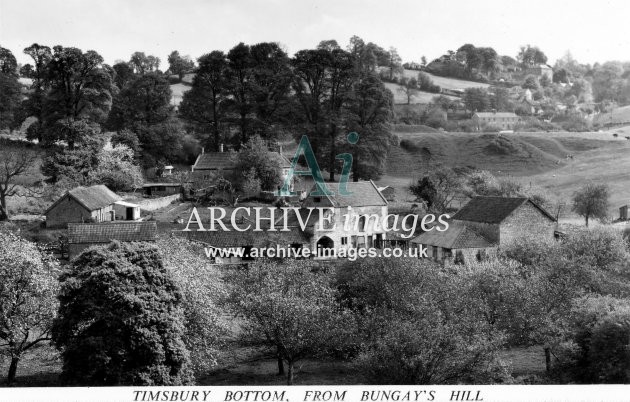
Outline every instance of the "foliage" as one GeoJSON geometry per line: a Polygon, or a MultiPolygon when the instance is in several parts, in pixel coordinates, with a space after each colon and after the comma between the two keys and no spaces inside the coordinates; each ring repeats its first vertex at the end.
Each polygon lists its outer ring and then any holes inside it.
{"type": "Polygon", "coordinates": [[[165,267],[158,251],[154,246],[140,243],[114,243],[106,247],[88,249],[75,259],[70,270],[62,275],[59,312],[53,328],[53,338],[56,346],[60,348],[63,360],[62,378],[67,384],[96,385],[182,385],[191,382],[188,353],[183,338],[184,333],[181,291],[165,267]]]}
{"type": "Polygon", "coordinates": [[[7,198],[13,196],[22,194],[20,186],[18,184],[18,179],[28,173],[32,169],[36,162],[38,156],[33,152],[27,150],[0,144],[0,221],[8,220],[9,216],[7,205],[7,198]]]}
{"type": "Polygon", "coordinates": [[[185,74],[192,71],[195,67],[194,62],[189,56],[181,56],[178,51],[175,50],[170,53],[168,57],[169,69],[172,74],[178,75],[179,79],[182,80],[185,74]]]}
{"type": "Polygon", "coordinates": [[[528,45],[521,47],[518,55],[517,56],[517,60],[525,66],[528,67],[532,67],[536,65],[545,64],[547,63],[547,57],[539,48],[535,46],[528,45]]]}
{"type": "Polygon", "coordinates": [[[411,193],[420,201],[425,202],[430,211],[439,212],[441,213],[447,211],[455,197],[462,191],[462,183],[461,179],[452,168],[442,168],[436,169],[428,173],[418,180],[416,184],[412,185],[410,188],[411,193]]]}
{"type": "Polygon", "coordinates": [[[137,135],[132,131],[128,129],[124,129],[114,133],[110,139],[112,145],[115,146],[120,144],[126,146],[134,152],[134,155],[139,153],[141,150],[139,139],[137,135]]]}
{"type": "Polygon", "coordinates": [[[485,383],[503,380],[507,374],[495,355],[504,341],[500,332],[492,332],[490,326],[480,319],[477,305],[461,297],[463,289],[456,275],[442,270],[428,262],[411,259],[370,259],[362,262],[349,262],[339,268],[337,282],[340,289],[343,303],[349,305],[358,316],[360,335],[364,346],[357,362],[357,366],[370,382],[381,384],[442,384],[466,382],[478,382],[485,383]]]}
{"type": "Polygon", "coordinates": [[[144,179],[140,167],[134,164],[134,154],[132,150],[125,145],[120,144],[113,146],[108,143],[99,151],[97,158],[97,165],[95,170],[91,171],[88,175],[88,180],[93,183],[104,184],[113,191],[135,190],[141,187],[144,183],[144,179]]]}
{"type": "Polygon", "coordinates": [[[467,88],[464,92],[463,98],[462,99],[464,104],[467,109],[473,112],[483,112],[489,110],[491,104],[490,102],[490,98],[486,89],[482,88],[467,88]]]}
{"type": "Polygon", "coordinates": [[[55,316],[58,303],[56,299],[58,288],[58,262],[44,251],[40,250],[35,244],[9,232],[0,232],[0,352],[11,359],[8,378],[10,384],[15,378],[18,363],[25,353],[41,343],[50,340],[50,333],[52,321],[55,316]]]}
{"type": "Polygon", "coordinates": [[[604,219],[607,217],[609,202],[609,187],[605,184],[586,183],[582,188],[575,192],[572,199],[573,203],[572,210],[585,218],[585,223],[588,227],[589,219],[593,218],[600,219],[604,219]]]}
{"type": "Polygon", "coordinates": [[[250,265],[247,270],[239,270],[229,274],[227,278],[230,306],[235,312],[246,319],[243,330],[246,337],[276,349],[278,356],[288,364],[287,381],[289,385],[293,382],[294,366],[297,361],[331,351],[337,345],[343,342],[346,333],[352,330],[353,324],[352,318],[347,311],[339,306],[336,300],[336,293],[330,284],[331,278],[326,272],[315,270],[311,263],[298,260],[288,260],[281,263],[263,262],[250,265]]]}
{"type": "Polygon", "coordinates": [[[277,158],[268,149],[267,145],[264,140],[257,136],[253,136],[242,148],[237,157],[237,167],[236,171],[240,173],[240,177],[237,178],[237,182],[244,192],[246,187],[253,191],[255,187],[254,183],[257,183],[261,190],[276,190],[281,183],[281,170],[280,163],[277,158]]]}
{"type": "Polygon", "coordinates": [[[20,112],[19,110],[21,103],[21,87],[16,77],[9,74],[0,73],[0,130],[8,128],[13,128],[20,125],[23,121],[18,121],[20,112]]]}
{"type": "Polygon", "coordinates": [[[225,343],[227,335],[227,324],[223,322],[221,316],[224,312],[219,305],[226,293],[225,286],[222,279],[222,272],[214,265],[209,265],[202,246],[177,237],[158,238],[157,246],[165,266],[181,290],[183,298],[184,322],[185,329],[183,339],[189,351],[192,365],[196,373],[201,373],[218,365],[217,360],[225,343]]]}

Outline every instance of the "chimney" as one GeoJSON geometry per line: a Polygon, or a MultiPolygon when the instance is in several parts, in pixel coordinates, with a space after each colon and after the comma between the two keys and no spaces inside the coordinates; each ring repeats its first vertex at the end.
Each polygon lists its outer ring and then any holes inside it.
{"type": "Polygon", "coordinates": [[[219,152],[223,153],[224,151],[224,145],[221,143],[219,147],[219,152]]]}
{"type": "Polygon", "coordinates": [[[279,147],[279,154],[282,155],[283,153],[283,148],[281,144],[279,147]]]}
{"type": "Polygon", "coordinates": [[[202,148],[202,154],[206,153],[205,152],[205,148],[203,146],[202,148]]]}

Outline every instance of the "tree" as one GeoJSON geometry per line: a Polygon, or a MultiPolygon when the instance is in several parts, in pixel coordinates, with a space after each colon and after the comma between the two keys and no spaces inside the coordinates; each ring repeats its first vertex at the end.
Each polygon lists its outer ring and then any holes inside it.
{"type": "Polygon", "coordinates": [[[237,167],[236,171],[241,173],[241,177],[237,177],[237,182],[241,184],[242,190],[246,192],[244,187],[248,187],[250,191],[255,191],[255,186],[251,187],[253,183],[257,183],[261,190],[276,190],[282,181],[281,176],[281,168],[279,162],[268,149],[266,143],[258,136],[254,136],[245,144],[244,144],[237,157],[237,167]]]}
{"type": "Polygon", "coordinates": [[[61,276],[60,310],[53,326],[53,339],[63,358],[62,378],[65,383],[85,385],[185,385],[192,381],[188,354],[183,339],[182,292],[166,269],[156,246],[139,243],[121,243],[115,242],[105,247],[88,249],[77,257],[68,271],[61,276]]]}
{"type": "Polygon", "coordinates": [[[119,90],[125,88],[125,86],[135,78],[135,74],[133,69],[128,62],[120,62],[113,65],[114,75],[114,82],[119,90]]]}
{"type": "Polygon", "coordinates": [[[523,90],[524,89],[537,90],[539,89],[539,85],[538,80],[535,76],[529,74],[522,85],[523,90]]]}
{"type": "Polygon", "coordinates": [[[33,78],[34,76],[34,70],[32,65],[28,63],[19,68],[19,75],[22,77],[29,78],[33,78]]]}
{"type": "Polygon", "coordinates": [[[358,140],[353,144],[346,144],[340,148],[346,150],[352,155],[352,181],[378,179],[384,170],[389,149],[391,145],[395,143],[395,137],[392,133],[390,124],[393,114],[393,95],[384,85],[375,73],[364,73],[356,84],[354,94],[347,110],[346,119],[346,125],[348,132],[354,132],[358,134],[358,140]]]}
{"type": "Polygon", "coordinates": [[[144,180],[141,168],[134,163],[134,152],[128,147],[122,144],[112,145],[108,143],[99,152],[97,156],[97,164],[96,169],[90,172],[88,176],[91,183],[104,184],[113,191],[120,191],[135,190],[142,187],[144,180]]]}
{"type": "Polygon", "coordinates": [[[338,305],[336,298],[336,292],[331,285],[331,278],[323,271],[316,271],[309,261],[291,260],[281,263],[265,262],[253,264],[246,270],[236,270],[230,273],[226,279],[228,284],[228,301],[233,311],[247,320],[244,326],[244,336],[275,348],[278,357],[288,364],[287,384],[292,386],[295,370],[295,363],[303,359],[325,353],[333,349],[342,342],[345,334],[353,329],[353,321],[349,313],[338,305]]]}
{"type": "Polygon", "coordinates": [[[482,88],[467,88],[464,92],[463,98],[463,102],[466,108],[472,112],[482,112],[488,110],[490,105],[490,98],[486,89],[482,88]]]}
{"type": "Polygon", "coordinates": [[[412,194],[416,196],[417,200],[425,202],[429,210],[441,213],[447,211],[451,203],[462,190],[462,185],[460,177],[451,169],[436,169],[430,172],[418,180],[418,182],[410,187],[412,194]]]}
{"type": "Polygon", "coordinates": [[[316,50],[303,50],[296,53],[292,61],[295,77],[293,88],[295,92],[295,97],[300,108],[301,122],[306,132],[311,138],[311,143],[315,152],[324,168],[328,169],[330,180],[334,180],[337,166],[336,156],[341,136],[348,133],[344,129],[344,110],[352,100],[352,90],[358,79],[355,63],[352,54],[340,49],[330,51],[322,49],[316,50]]]}
{"type": "Polygon", "coordinates": [[[604,219],[608,216],[609,198],[609,187],[605,184],[587,183],[580,189],[573,194],[573,205],[572,210],[581,216],[585,218],[585,224],[588,228],[589,219],[593,218],[600,219],[604,219]]]}
{"type": "Polygon", "coordinates": [[[64,182],[69,187],[74,187],[78,185],[90,185],[90,174],[97,168],[98,162],[97,156],[103,145],[101,140],[90,137],[86,137],[81,140],[76,148],[72,149],[65,147],[52,147],[48,149],[43,161],[40,169],[43,174],[48,177],[48,181],[54,183],[64,182]]]}
{"type": "Polygon", "coordinates": [[[134,52],[131,57],[129,63],[132,68],[136,74],[142,75],[153,72],[157,72],[160,64],[160,60],[158,57],[151,55],[147,56],[144,52],[134,52]]]}
{"type": "Polygon", "coordinates": [[[48,90],[50,86],[50,82],[48,78],[48,66],[53,56],[50,47],[40,45],[35,43],[23,50],[24,53],[32,58],[33,62],[33,72],[32,74],[33,82],[31,86],[33,92],[25,103],[26,114],[30,116],[35,116],[38,120],[30,126],[27,132],[27,138],[32,139],[36,139],[41,143],[43,140],[43,125],[45,120],[46,114],[44,109],[46,96],[48,90]]]}
{"type": "Polygon", "coordinates": [[[390,47],[388,53],[389,57],[387,66],[389,70],[389,79],[390,81],[394,79],[395,74],[403,72],[402,64],[402,60],[395,47],[390,47]]]}
{"type": "Polygon", "coordinates": [[[157,246],[165,267],[181,290],[184,315],[184,341],[191,355],[191,363],[196,372],[201,374],[214,367],[218,364],[218,358],[225,344],[225,340],[229,334],[225,322],[220,318],[226,313],[220,305],[226,294],[225,284],[222,278],[223,274],[222,270],[215,265],[209,265],[202,245],[175,236],[158,238],[157,246]]]}
{"type": "Polygon", "coordinates": [[[46,96],[44,107],[45,115],[45,124],[50,127],[60,119],[86,119],[96,122],[101,122],[105,120],[112,104],[112,91],[113,87],[112,78],[108,70],[103,68],[103,59],[97,52],[90,50],[84,53],[78,48],[65,48],[61,46],[54,46],[52,58],[47,67],[47,81],[51,87],[46,96]]]}
{"type": "Polygon", "coordinates": [[[114,99],[113,103],[107,124],[109,128],[114,130],[129,129],[136,131],[152,125],[162,123],[172,116],[173,112],[173,107],[170,103],[172,93],[168,80],[163,75],[159,75],[155,73],[148,73],[131,79],[114,99]]]}
{"type": "Polygon", "coordinates": [[[191,89],[185,93],[179,108],[180,115],[187,121],[192,124],[203,134],[211,134],[206,142],[210,144],[218,152],[222,139],[223,124],[227,113],[227,105],[228,93],[226,81],[227,61],[224,53],[220,51],[214,51],[199,58],[198,65],[191,89]]]}
{"type": "Polygon", "coordinates": [[[473,298],[461,297],[470,286],[458,278],[465,273],[449,274],[427,260],[409,259],[386,260],[381,257],[362,261],[348,262],[337,271],[337,286],[340,290],[340,302],[354,312],[359,325],[357,342],[361,345],[357,365],[368,381],[380,384],[436,384],[481,382],[488,383],[504,377],[497,355],[503,340],[501,333],[493,330],[482,318],[483,305],[473,298]]]}
{"type": "Polygon", "coordinates": [[[241,42],[230,50],[227,55],[227,60],[228,66],[225,77],[229,94],[228,102],[233,112],[238,118],[237,124],[240,132],[240,142],[245,143],[250,135],[250,120],[248,116],[251,114],[253,107],[251,85],[251,78],[254,66],[251,54],[250,47],[241,42]]]}
{"type": "Polygon", "coordinates": [[[18,81],[16,76],[0,73],[0,130],[8,128],[10,129],[15,127],[22,123],[19,119],[22,95],[21,90],[21,86],[18,81]]]}
{"type": "Polygon", "coordinates": [[[59,272],[59,267],[57,262],[45,252],[40,250],[35,244],[9,232],[0,232],[0,352],[9,356],[10,362],[7,380],[9,384],[15,380],[18,364],[21,358],[29,351],[43,342],[50,340],[50,331],[56,312],[58,303],[56,298],[58,289],[57,276],[59,272]]]}
{"type": "Polygon", "coordinates": [[[518,55],[517,56],[517,60],[522,64],[527,67],[534,67],[534,66],[547,63],[547,56],[537,47],[529,45],[521,47],[518,55]]]}
{"type": "Polygon", "coordinates": [[[0,47],[0,74],[3,74],[13,76],[17,76],[18,72],[18,67],[16,58],[10,50],[2,47],[0,47]]]}
{"type": "Polygon", "coordinates": [[[419,93],[418,84],[417,80],[414,78],[408,80],[406,79],[402,80],[399,86],[398,91],[404,94],[407,100],[407,104],[410,104],[413,97],[419,93]]]}
{"type": "Polygon", "coordinates": [[[170,53],[168,57],[169,69],[171,73],[177,75],[181,81],[186,73],[191,72],[194,68],[194,61],[188,56],[181,56],[178,51],[174,50],[174,51],[170,53]]]}
{"type": "Polygon", "coordinates": [[[136,155],[141,151],[140,142],[138,136],[132,131],[127,129],[123,129],[113,134],[110,140],[112,145],[115,146],[120,144],[126,146],[134,152],[134,155],[136,155]]]}
{"type": "Polygon", "coordinates": [[[8,197],[16,196],[21,194],[22,189],[19,183],[19,178],[29,173],[36,163],[37,159],[37,154],[32,150],[21,149],[2,144],[0,148],[0,221],[8,220],[9,216],[7,205],[8,197]]]}

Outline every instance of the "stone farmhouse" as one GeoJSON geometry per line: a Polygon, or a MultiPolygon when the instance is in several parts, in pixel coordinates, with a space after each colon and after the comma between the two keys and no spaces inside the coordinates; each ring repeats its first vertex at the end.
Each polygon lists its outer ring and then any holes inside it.
{"type": "Polygon", "coordinates": [[[145,221],[143,222],[119,222],[97,223],[87,223],[83,224],[73,223],[68,223],[68,258],[71,259],[77,256],[84,250],[92,246],[103,245],[107,244],[113,241],[130,242],[151,242],[155,241],[157,232],[157,225],[155,221],[145,221]]]}
{"type": "Polygon", "coordinates": [[[386,232],[380,223],[384,220],[388,213],[388,202],[375,184],[371,181],[348,182],[346,186],[351,195],[339,195],[339,183],[327,183],[326,186],[335,194],[330,196],[313,197],[309,196],[303,202],[303,207],[328,208],[333,208],[331,223],[324,222],[322,226],[317,218],[309,222],[309,226],[312,233],[310,240],[311,250],[319,247],[331,249],[373,247],[381,248],[386,237],[386,232]],[[350,223],[346,226],[347,214],[349,214],[350,223]],[[368,219],[368,215],[374,217],[368,219]],[[375,223],[378,218],[379,224],[375,223]],[[349,213],[347,207],[351,208],[349,213]]]}
{"type": "Polygon", "coordinates": [[[523,237],[530,236],[546,239],[554,239],[554,233],[556,229],[556,218],[540,206],[528,198],[520,197],[515,198],[497,197],[474,197],[451,218],[448,230],[441,232],[435,230],[424,233],[412,240],[413,244],[427,246],[429,256],[435,260],[446,264],[451,263],[464,263],[476,260],[482,260],[487,256],[493,254],[501,245],[508,244],[523,237]]]}
{"type": "MultiPolygon", "coordinates": [[[[252,230],[243,232],[233,231],[175,231],[175,235],[182,236],[194,241],[200,242],[212,248],[238,248],[248,250],[254,247],[268,247],[277,245],[282,247],[318,249],[318,248],[339,250],[343,249],[369,247],[383,247],[387,235],[381,224],[388,213],[387,201],[372,181],[348,182],[347,188],[351,195],[345,196],[339,194],[339,183],[326,183],[327,188],[335,195],[316,197],[309,196],[301,204],[300,215],[303,220],[304,231],[296,214],[289,214],[286,225],[289,230],[272,232],[266,231],[256,232],[252,230]],[[320,224],[318,209],[315,209],[309,216],[308,207],[330,209],[331,219],[320,224]],[[345,229],[344,225],[348,212],[350,216],[350,222],[345,229]],[[378,218],[379,224],[375,224],[378,218]]],[[[215,263],[226,263],[235,264],[248,262],[250,258],[242,258],[232,255],[215,258],[215,263]]],[[[274,224],[276,228],[284,228],[284,216],[276,216],[274,224]]],[[[331,256],[323,255],[315,259],[327,259],[331,256]]],[[[239,221],[238,225],[243,225],[244,221],[239,221]]]]}
{"type": "Polygon", "coordinates": [[[472,117],[475,127],[478,131],[483,130],[485,126],[490,126],[498,128],[502,130],[512,130],[520,121],[520,117],[511,112],[475,112],[472,117]]]}
{"type": "Polygon", "coordinates": [[[136,220],[140,218],[140,208],[136,205],[122,201],[120,197],[104,185],[97,185],[89,187],[78,187],[68,191],[48,208],[45,213],[46,217],[46,227],[51,228],[65,228],[70,223],[80,223],[91,222],[95,223],[115,221],[116,220],[136,220]]]}

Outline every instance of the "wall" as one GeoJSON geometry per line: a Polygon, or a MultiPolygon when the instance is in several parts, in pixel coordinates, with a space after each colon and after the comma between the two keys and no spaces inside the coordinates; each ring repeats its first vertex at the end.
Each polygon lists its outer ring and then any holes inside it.
{"type": "Polygon", "coordinates": [[[57,205],[46,214],[46,227],[51,228],[65,228],[68,223],[77,223],[111,221],[111,215],[110,211],[113,211],[113,206],[108,206],[99,210],[90,212],[78,203],[71,197],[66,195],[57,205]]]}
{"type": "Polygon", "coordinates": [[[180,199],[180,194],[176,194],[168,196],[157,198],[150,199],[146,199],[138,202],[136,202],[142,210],[149,211],[154,211],[165,207],[169,205],[175,201],[180,199]]]}
{"type": "Polygon", "coordinates": [[[500,232],[500,240],[502,245],[509,243],[519,238],[529,236],[535,236],[536,238],[553,239],[554,231],[556,227],[556,223],[551,220],[530,202],[526,202],[501,223],[500,232]]]}

